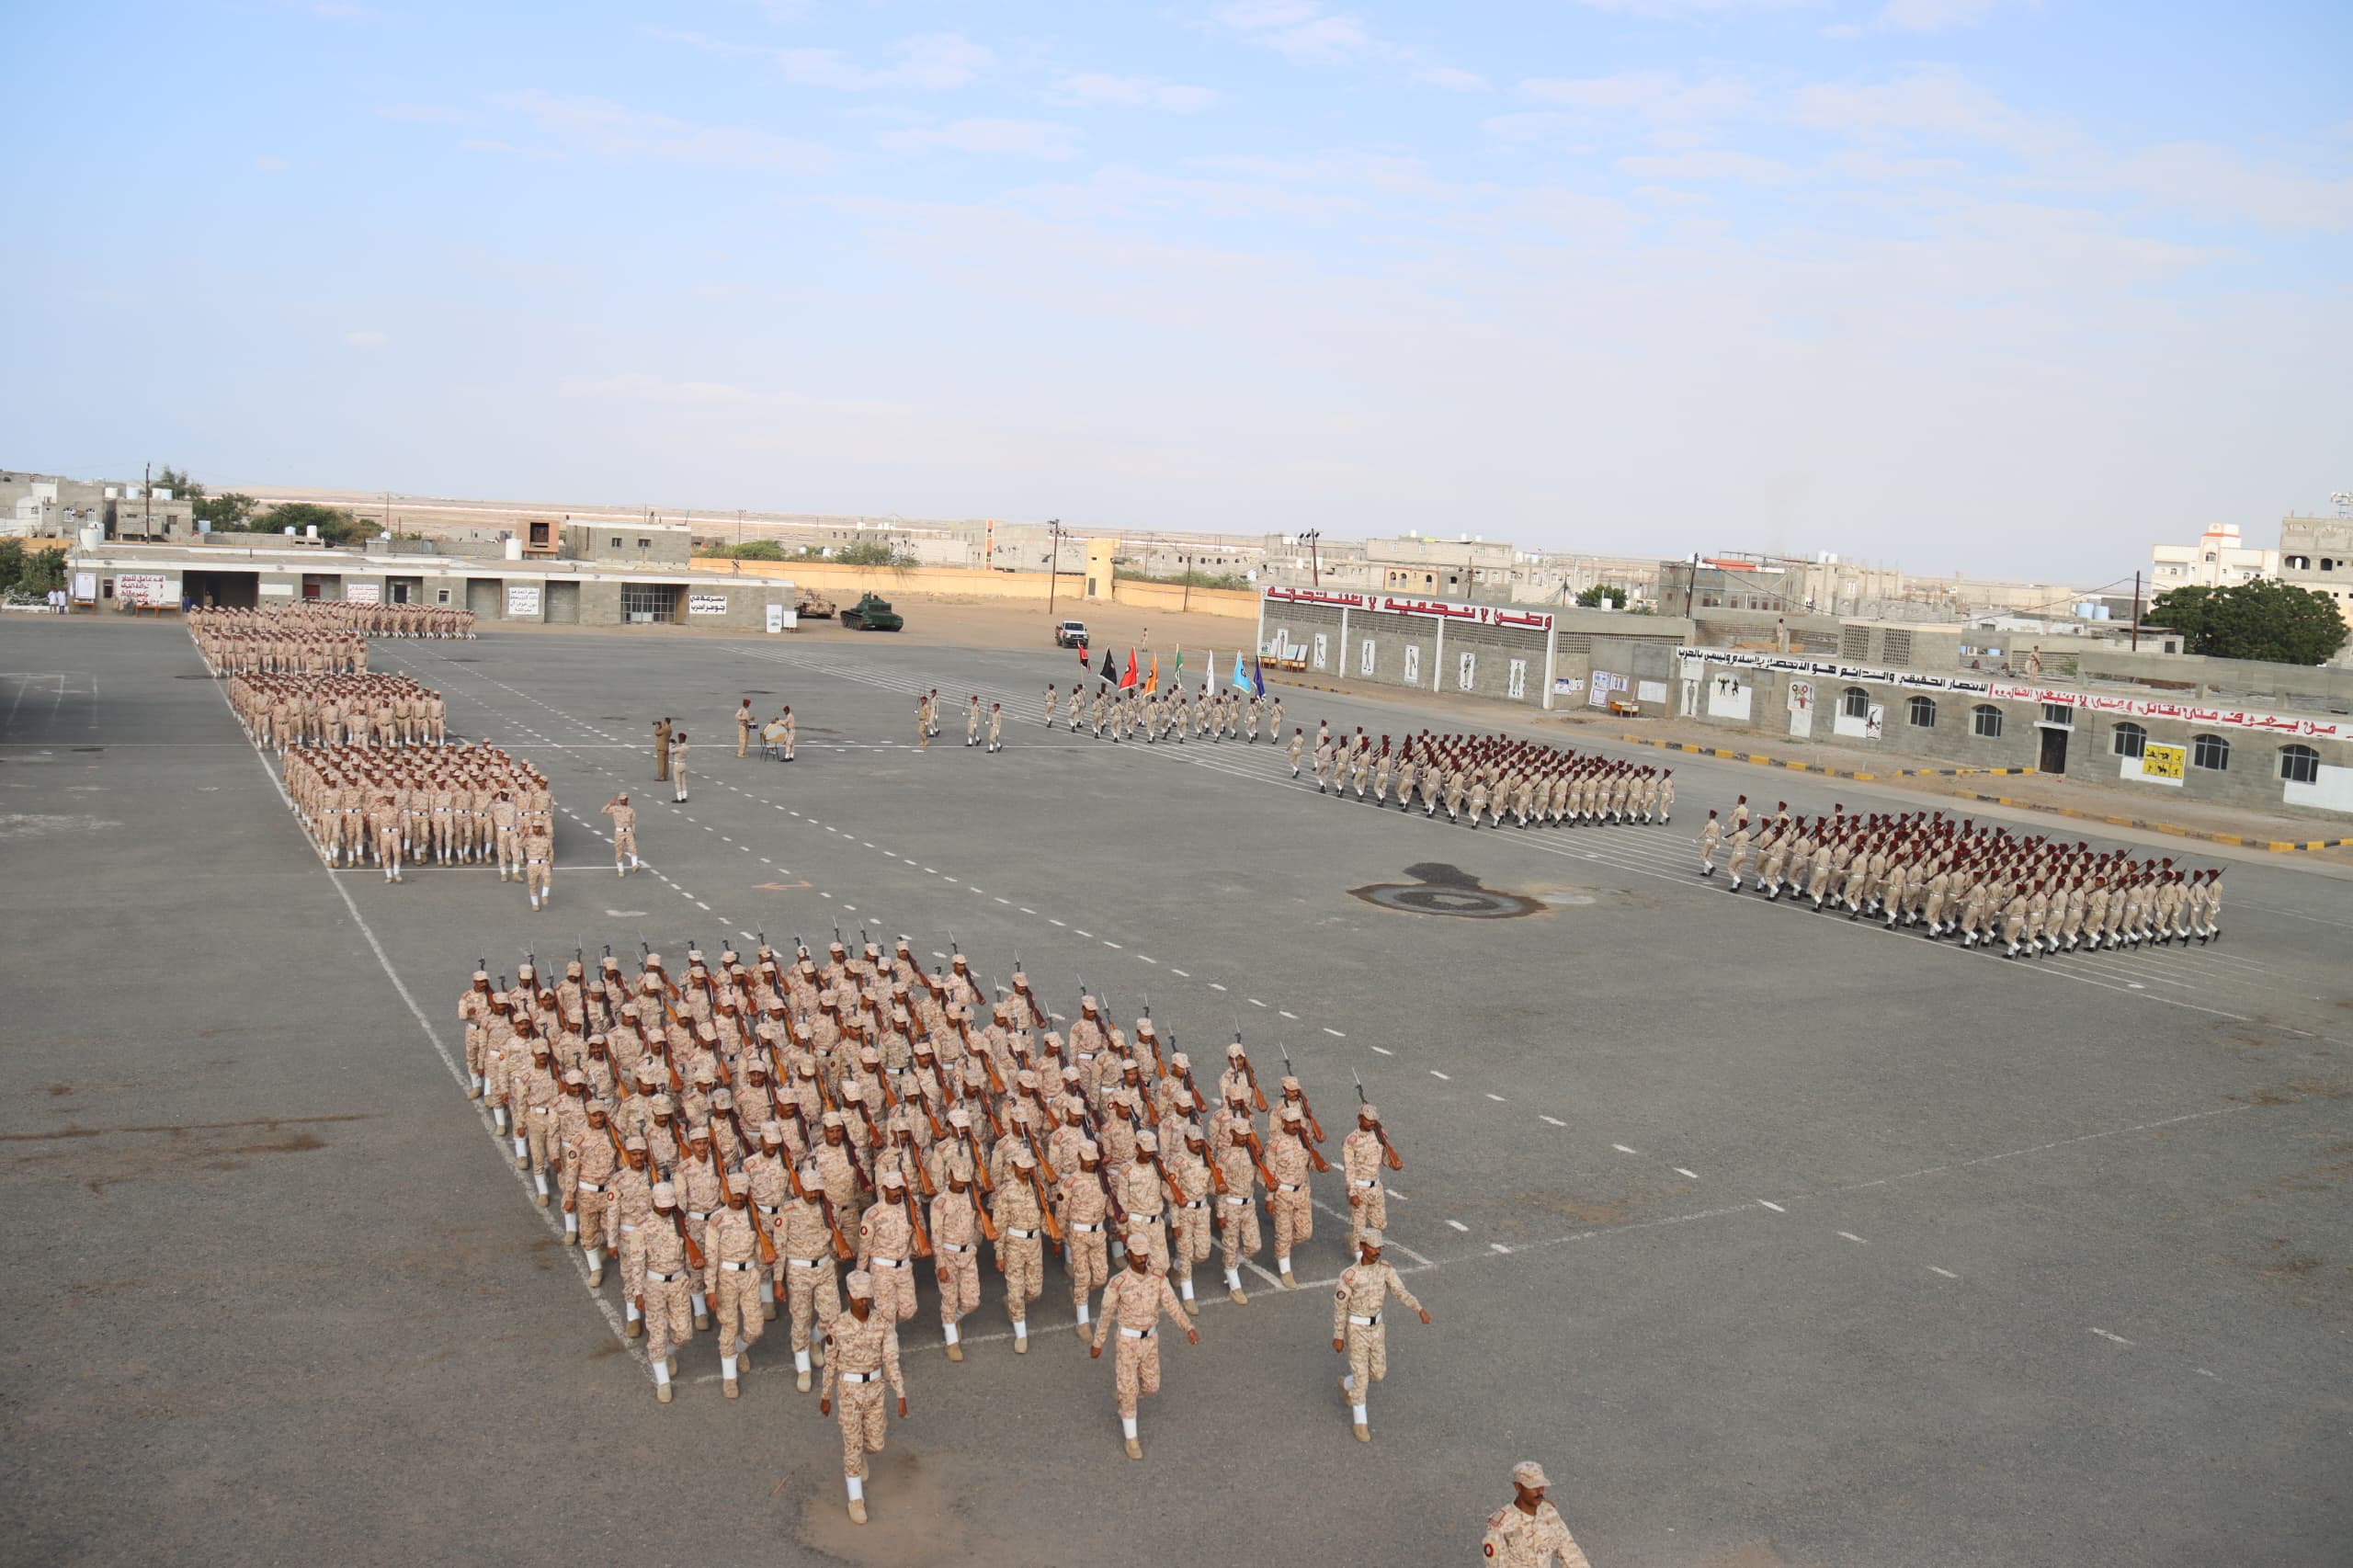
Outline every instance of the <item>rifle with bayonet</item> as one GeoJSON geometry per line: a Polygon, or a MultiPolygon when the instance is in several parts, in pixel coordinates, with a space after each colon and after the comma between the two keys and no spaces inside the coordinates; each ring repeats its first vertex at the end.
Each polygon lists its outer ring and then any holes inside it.
{"type": "MultiPolygon", "coordinates": [[[[1385,1163],[1392,1171],[1403,1171],[1404,1162],[1389,1141],[1381,1125],[1376,1118],[1372,1129],[1384,1152],[1385,1163]]],[[[1360,1107],[1367,1103],[1360,1074],[1356,1076],[1356,1085],[1360,1107]]]]}
{"type": "MultiPolygon", "coordinates": [[[[1300,1101],[1304,1119],[1314,1142],[1320,1143],[1325,1140],[1325,1134],[1308,1100],[1302,1085],[1300,1094],[1300,1101]]],[[[1286,1077],[1296,1079],[1288,1053],[1287,1045],[1281,1048],[1286,1077]]]]}

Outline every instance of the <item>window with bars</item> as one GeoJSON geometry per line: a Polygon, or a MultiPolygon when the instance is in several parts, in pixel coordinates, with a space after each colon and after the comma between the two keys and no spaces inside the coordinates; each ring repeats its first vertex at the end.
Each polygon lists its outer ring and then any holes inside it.
{"type": "Polygon", "coordinates": [[[2201,769],[2218,771],[2228,770],[2231,746],[2227,739],[2218,734],[2208,733],[2196,736],[2192,743],[2191,766],[2201,769]]]}
{"type": "Polygon", "coordinates": [[[2139,759],[2143,756],[2148,734],[2144,727],[2128,721],[2117,723],[2112,732],[2111,745],[2112,754],[2120,757],[2139,759]]]}
{"type": "Polygon", "coordinates": [[[632,623],[670,623],[676,621],[677,592],[673,585],[624,584],[621,589],[620,604],[623,621],[632,623]]]}
{"type": "Polygon", "coordinates": [[[2279,777],[2286,782],[2311,784],[2317,783],[2320,762],[2319,754],[2314,748],[2302,745],[2290,745],[2282,748],[2279,756],[2279,777]]]}
{"type": "Polygon", "coordinates": [[[2003,712],[1999,707],[1990,704],[1977,704],[1972,710],[1972,733],[1980,738],[1999,738],[2002,733],[2003,712]]]}
{"type": "Polygon", "coordinates": [[[1937,706],[1933,699],[1915,694],[1908,699],[1907,708],[1909,723],[1912,727],[1933,728],[1936,721],[1937,706]]]}

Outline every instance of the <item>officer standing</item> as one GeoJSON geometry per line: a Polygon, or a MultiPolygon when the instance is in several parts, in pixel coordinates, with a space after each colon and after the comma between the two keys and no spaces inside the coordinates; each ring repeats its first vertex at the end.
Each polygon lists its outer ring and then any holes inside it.
{"type": "Polygon", "coordinates": [[[654,723],[654,742],[656,781],[666,781],[670,775],[670,752],[671,721],[665,716],[654,723]]]}

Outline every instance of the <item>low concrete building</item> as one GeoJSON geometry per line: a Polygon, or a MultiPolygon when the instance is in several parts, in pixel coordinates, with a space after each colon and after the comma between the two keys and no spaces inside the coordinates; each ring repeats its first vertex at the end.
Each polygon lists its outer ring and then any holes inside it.
{"type": "Polygon", "coordinates": [[[69,593],[77,603],[106,607],[119,603],[249,608],[274,602],[326,601],[410,604],[472,609],[483,627],[503,622],[599,626],[662,624],[778,631],[796,623],[794,585],[788,578],[712,574],[678,567],[586,561],[486,559],[295,547],[246,547],[111,542],[71,551],[67,559],[69,593]]]}
{"type": "Polygon", "coordinates": [[[1263,656],[1310,673],[1449,693],[1477,695],[1548,710],[1567,702],[1666,704],[1677,646],[1689,635],[1688,621],[1595,609],[1540,609],[1371,591],[1271,587],[1261,594],[1257,647],[1263,656]]]}
{"type": "Polygon", "coordinates": [[[2140,687],[2069,683],[1687,645],[1679,649],[1678,714],[1734,735],[1772,738],[1782,748],[1822,743],[1888,756],[1888,765],[2029,769],[2106,783],[2142,798],[2177,792],[2187,799],[2286,811],[2341,821],[2353,817],[2353,714],[2284,711],[2140,687]]]}

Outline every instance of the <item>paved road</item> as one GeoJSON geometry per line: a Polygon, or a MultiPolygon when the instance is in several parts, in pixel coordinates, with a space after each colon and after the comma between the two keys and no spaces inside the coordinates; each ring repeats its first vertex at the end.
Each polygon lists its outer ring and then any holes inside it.
{"type": "MultiPolygon", "coordinates": [[[[2273,867],[2233,869],[2229,939],[2218,948],[2012,964],[1725,893],[1688,875],[1691,822],[1730,793],[1876,804],[1871,788],[1687,759],[1675,824],[1544,835],[1472,832],[1316,797],[1265,746],[1114,747],[1037,728],[1042,687],[1073,672],[1069,654],[957,652],[828,631],[787,642],[504,633],[464,645],[379,645],[378,660],[444,688],[455,726],[541,761],[563,811],[551,913],[483,870],[417,870],[402,888],[319,866],[176,626],[0,623],[0,843],[15,902],[0,1165],[15,1343],[5,1382],[6,1561],[719,1560],[1107,1563],[1244,1553],[1421,1563],[1470,1555],[1511,1460],[1537,1456],[1597,1563],[2342,1562],[2353,1528],[2347,1494],[2353,1030],[2345,885],[2273,867]],[[472,962],[797,932],[820,940],[835,923],[1027,971],[1064,1008],[1085,982],[1209,1057],[1240,1027],[1264,1064],[1286,1043],[1331,1126],[1363,1073],[1406,1154],[1391,1225],[1437,1325],[1400,1323],[1369,1449],[1348,1437],[1321,1289],[1206,1307],[1198,1350],[1172,1341],[1141,1468],[1120,1456],[1106,1369],[1057,1332],[1016,1359],[993,1296],[966,1364],[944,1363],[927,1309],[906,1334],[914,1419],[894,1430],[866,1532],[841,1522],[834,1426],[765,1367],[726,1404],[707,1341],[686,1352],[681,1402],[661,1409],[633,1353],[456,1087],[453,999],[472,962]],[[1005,700],[1018,721],[1004,755],[908,746],[915,690],[1005,700]],[[1474,921],[1382,909],[1364,890],[1472,882],[1534,902],[1527,917],[1474,921]],[[794,704],[807,744],[791,767],[734,759],[727,713],[742,695],[794,704]],[[653,790],[643,736],[663,711],[697,729],[698,785],[683,809],[653,790]],[[637,793],[649,874],[614,879],[594,808],[624,783],[637,793]]],[[[1292,722],[1418,729],[1421,710],[1293,694],[1292,722]]],[[[1302,1278],[1326,1281],[1341,1264],[1336,1222],[1313,1245],[1302,1278]]],[[[1050,1268],[1045,1323],[1068,1324],[1067,1295],[1050,1268]]]]}

